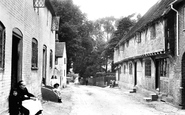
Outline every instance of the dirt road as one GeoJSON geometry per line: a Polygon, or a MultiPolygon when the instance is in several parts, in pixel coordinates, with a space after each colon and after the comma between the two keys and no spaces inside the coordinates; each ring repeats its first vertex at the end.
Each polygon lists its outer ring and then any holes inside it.
{"type": "Polygon", "coordinates": [[[104,88],[93,86],[85,86],[75,85],[71,84],[66,88],[62,90],[63,99],[63,103],[44,102],[43,106],[44,110],[44,115],[136,115],[134,114],[141,115],[181,115],[185,114],[185,110],[180,110],[170,105],[160,102],[146,102],[141,98],[143,97],[135,96],[138,94],[131,94],[126,90],[121,90],[117,88],[110,88],[108,87],[104,88]]]}

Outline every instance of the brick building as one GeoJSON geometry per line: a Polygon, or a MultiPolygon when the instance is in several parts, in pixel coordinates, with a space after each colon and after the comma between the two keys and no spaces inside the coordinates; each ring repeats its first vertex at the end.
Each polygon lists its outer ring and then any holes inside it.
{"type": "Polygon", "coordinates": [[[116,76],[120,87],[132,88],[136,88],[137,92],[141,92],[148,96],[153,93],[158,94],[161,99],[172,103],[175,105],[185,107],[185,56],[184,54],[185,50],[184,41],[185,35],[184,31],[185,25],[185,4],[183,0],[159,0],[155,5],[151,7],[148,11],[139,21],[128,33],[119,43],[115,48],[114,57],[114,63],[117,64],[116,76]]]}
{"type": "Polygon", "coordinates": [[[42,84],[46,85],[50,84],[50,79],[53,74],[54,69],[55,49],[55,31],[52,30],[52,20],[55,15],[54,10],[49,0],[45,0],[45,3],[39,5],[46,5],[42,8],[37,8],[33,6],[33,2],[38,0],[1,0],[0,3],[0,103],[0,114],[8,110],[8,98],[11,87],[15,87],[17,81],[22,80],[26,82],[27,87],[30,92],[39,97],[41,97],[41,88],[42,84]]]}

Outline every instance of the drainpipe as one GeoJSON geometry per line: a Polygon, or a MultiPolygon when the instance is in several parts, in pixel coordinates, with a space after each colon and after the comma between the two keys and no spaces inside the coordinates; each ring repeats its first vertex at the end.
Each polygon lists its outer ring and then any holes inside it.
{"type": "Polygon", "coordinates": [[[176,13],[176,25],[177,23],[176,31],[176,35],[177,43],[176,41],[177,49],[177,56],[179,56],[179,33],[178,35],[179,28],[178,30],[179,26],[179,20],[178,15],[179,17],[179,13],[175,8],[174,10],[173,4],[179,0],[176,0],[174,1],[170,4],[172,11],[173,9],[176,13]]]}

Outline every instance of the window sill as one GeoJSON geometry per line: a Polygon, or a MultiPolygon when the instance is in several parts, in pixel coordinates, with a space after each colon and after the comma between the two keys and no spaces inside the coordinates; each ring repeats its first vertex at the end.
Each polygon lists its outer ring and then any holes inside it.
{"type": "Polygon", "coordinates": [[[31,70],[38,70],[38,67],[31,67],[31,70]]]}
{"type": "Polygon", "coordinates": [[[4,71],[4,68],[0,68],[0,72],[4,71]]]}

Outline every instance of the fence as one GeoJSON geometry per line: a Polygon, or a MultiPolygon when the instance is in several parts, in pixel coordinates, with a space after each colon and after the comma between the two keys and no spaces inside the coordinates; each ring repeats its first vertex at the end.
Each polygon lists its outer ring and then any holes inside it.
{"type": "Polygon", "coordinates": [[[116,80],[116,78],[115,73],[97,73],[96,76],[95,76],[92,78],[88,78],[88,83],[89,85],[93,85],[103,87],[111,85],[110,84],[110,80],[116,80]]]}

